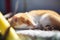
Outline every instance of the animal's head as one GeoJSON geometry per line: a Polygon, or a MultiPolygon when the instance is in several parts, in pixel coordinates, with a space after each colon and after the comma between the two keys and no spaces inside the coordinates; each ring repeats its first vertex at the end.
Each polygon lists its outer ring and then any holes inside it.
{"type": "Polygon", "coordinates": [[[10,24],[14,27],[15,26],[25,24],[28,26],[34,26],[35,24],[31,16],[28,15],[24,13],[19,13],[13,16],[13,17],[9,19],[10,24]]]}

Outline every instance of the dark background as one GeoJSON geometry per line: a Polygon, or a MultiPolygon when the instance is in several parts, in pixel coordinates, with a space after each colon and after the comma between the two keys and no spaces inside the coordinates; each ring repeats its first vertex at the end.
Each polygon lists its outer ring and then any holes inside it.
{"type": "MultiPolygon", "coordinates": [[[[45,9],[54,10],[59,13],[60,13],[60,0],[18,0],[19,4],[18,3],[18,8],[17,12],[23,12],[32,10],[45,9]]],[[[0,10],[1,12],[6,13],[5,0],[0,0],[0,10]]],[[[11,6],[11,11],[9,12],[15,12],[15,7],[17,0],[10,0],[11,6]]]]}

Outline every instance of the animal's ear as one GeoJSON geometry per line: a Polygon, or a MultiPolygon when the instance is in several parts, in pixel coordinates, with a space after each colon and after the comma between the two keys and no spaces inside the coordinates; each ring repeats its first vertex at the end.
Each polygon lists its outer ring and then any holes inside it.
{"type": "Polygon", "coordinates": [[[13,18],[16,23],[18,20],[17,21],[18,17],[15,17],[13,18]]]}
{"type": "Polygon", "coordinates": [[[13,21],[17,21],[17,18],[19,17],[14,16],[8,19],[9,22],[13,21]]]}
{"type": "Polygon", "coordinates": [[[18,17],[14,17],[16,16],[12,17],[11,22],[10,20],[10,24],[14,27],[18,21],[18,19],[17,21],[18,17]]]}

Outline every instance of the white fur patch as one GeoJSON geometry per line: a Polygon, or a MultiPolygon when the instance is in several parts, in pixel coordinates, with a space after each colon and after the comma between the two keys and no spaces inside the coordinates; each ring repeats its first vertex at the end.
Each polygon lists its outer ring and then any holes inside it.
{"type": "Polygon", "coordinates": [[[47,14],[45,14],[41,16],[40,20],[40,24],[42,24],[42,26],[46,27],[44,26],[48,25],[51,25],[51,20],[50,22],[49,15],[47,14]]]}

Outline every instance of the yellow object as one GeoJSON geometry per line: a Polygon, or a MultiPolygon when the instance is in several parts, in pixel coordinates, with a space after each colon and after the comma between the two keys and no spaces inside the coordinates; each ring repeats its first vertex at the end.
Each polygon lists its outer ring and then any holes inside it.
{"type": "MultiPolygon", "coordinates": [[[[4,36],[5,33],[7,29],[10,25],[6,19],[4,17],[0,11],[0,30],[2,35],[4,36]]],[[[8,35],[6,40],[21,40],[15,32],[13,28],[11,27],[8,35]]]]}

